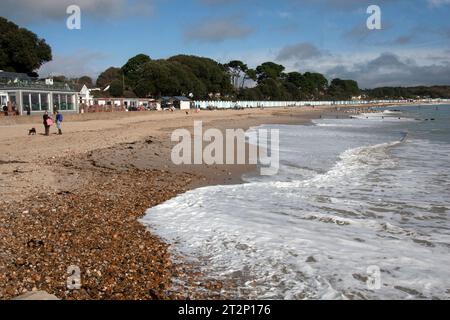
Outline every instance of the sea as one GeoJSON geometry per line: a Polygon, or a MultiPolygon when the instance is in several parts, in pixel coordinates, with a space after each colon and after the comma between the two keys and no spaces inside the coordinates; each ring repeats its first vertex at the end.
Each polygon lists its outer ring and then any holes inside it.
{"type": "Polygon", "coordinates": [[[149,210],[142,221],[151,231],[169,243],[174,253],[197,265],[205,275],[213,279],[236,282],[236,287],[227,291],[227,296],[240,299],[450,299],[450,105],[423,105],[419,106],[380,108],[380,113],[362,114],[352,118],[332,117],[315,120],[310,125],[265,125],[260,128],[280,129],[280,171],[274,176],[247,175],[243,177],[245,184],[210,186],[190,191],[149,210]]]}

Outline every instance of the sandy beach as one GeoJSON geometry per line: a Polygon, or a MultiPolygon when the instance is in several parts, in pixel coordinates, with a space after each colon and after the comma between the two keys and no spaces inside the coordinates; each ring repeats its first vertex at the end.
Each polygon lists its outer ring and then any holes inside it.
{"type": "MultiPolygon", "coordinates": [[[[42,136],[41,117],[0,118],[0,191],[2,195],[0,206],[0,299],[9,299],[31,291],[44,290],[62,299],[157,299],[198,298],[187,292],[171,292],[172,278],[184,273],[196,284],[196,275],[188,266],[173,263],[166,244],[148,232],[138,220],[146,210],[190,189],[206,185],[238,183],[243,173],[254,170],[255,166],[174,166],[170,160],[171,144],[170,135],[174,128],[192,129],[194,120],[202,120],[204,128],[213,127],[223,130],[230,128],[247,128],[265,123],[282,124],[295,124],[304,123],[325,113],[336,112],[334,108],[320,108],[207,111],[187,115],[183,112],[106,113],[66,116],[62,136],[56,136],[54,128],[50,137],[42,136]],[[81,267],[81,290],[67,290],[67,268],[73,265],[81,267]],[[34,126],[38,131],[37,136],[28,136],[28,130],[34,126]]],[[[205,288],[220,288],[220,283],[201,283],[205,288]]]]}

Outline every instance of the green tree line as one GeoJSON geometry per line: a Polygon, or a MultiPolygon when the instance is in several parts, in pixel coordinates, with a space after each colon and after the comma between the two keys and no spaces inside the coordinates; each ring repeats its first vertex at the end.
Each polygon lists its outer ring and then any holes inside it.
{"type": "Polygon", "coordinates": [[[153,97],[183,95],[191,95],[197,99],[211,99],[209,98],[252,100],[302,100],[349,99],[361,93],[356,81],[335,79],[330,84],[325,76],[319,73],[308,72],[304,73],[295,72],[285,73],[285,66],[272,62],[266,62],[253,69],[248,67],[243,61],[235,60],[223,64],[208,58],[185,55],[179,55],[164,59],[153,60],[148,55],[140,54],[128,60],[126,64],[119,68],[111,67],[100,74],[96,84],[100,87],[110,86],[109,91],[110,96],[120,96],[153,97]]]}
{"type": "Polygon", "coordinates": [[[370,98],[375,99],[406,99],[429,98],[433,99],[438,98],[450,99],[450,86],[416,86],[414,87],[383,87],[371,89],[364,90],[365,95],[370,98]]]}

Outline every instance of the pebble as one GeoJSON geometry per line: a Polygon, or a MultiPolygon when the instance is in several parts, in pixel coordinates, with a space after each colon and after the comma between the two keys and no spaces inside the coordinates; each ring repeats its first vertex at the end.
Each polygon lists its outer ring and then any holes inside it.
{"type": "MultiPolygon", "coordinates": [[[[201,294],[194,294],[192,288],[194,282],[201,287],[204,283],[188,264],[173,263],[167,245],[153,235],[138,221],[150,207],[166,201],[187,189],[187,185],[198,177],[192,174],[171,172],[164,170],[132,170],[106,169],[91,165],[86,156],[65,157],[63,166],[76,174],[83,183],[79,188],[70,192],[41,192],[20,201],[0,202],[0,299],[11,299],[28,290],[42,290],[61,299],[79,300],[90,299],[153,299],[202,298],[201,294]],[[69,266],[78,266],[81,273],[81,290],[71,290],[66,286],[69,266]],[[173,278],[182,279],[185,284],[173,291],[173,278]],[[10,214],[15,212],[23,214],[10,214]]],[[[102,151],[91,151],[93,160],[102,151]]],[[[58,161],[53,163],[56,171],[62,163],[58,161]]]]}

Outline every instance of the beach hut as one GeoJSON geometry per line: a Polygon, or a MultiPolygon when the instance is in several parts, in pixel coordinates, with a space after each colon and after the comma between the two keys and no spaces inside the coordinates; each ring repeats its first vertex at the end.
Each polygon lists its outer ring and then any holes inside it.
{"type": "Polygon", "coordinates": [[[193,108],[194,103],[192,100],[184,96],[176,96],[172,97],[166,96],[165,97],[161,97],[161,104],[162,108],[174,108],[182,110],[187,110],[191,109],[192,106],[193,108]]]}
{"type": "Polygon", "coordinates": [[[174,98],[174,105],[175,107],[180,109],[181,110],[187,110],[191,109],[192,104],[193,104],[192,100],[186,97],[182,96],[177,96],[175,97],[174,98]]]}

